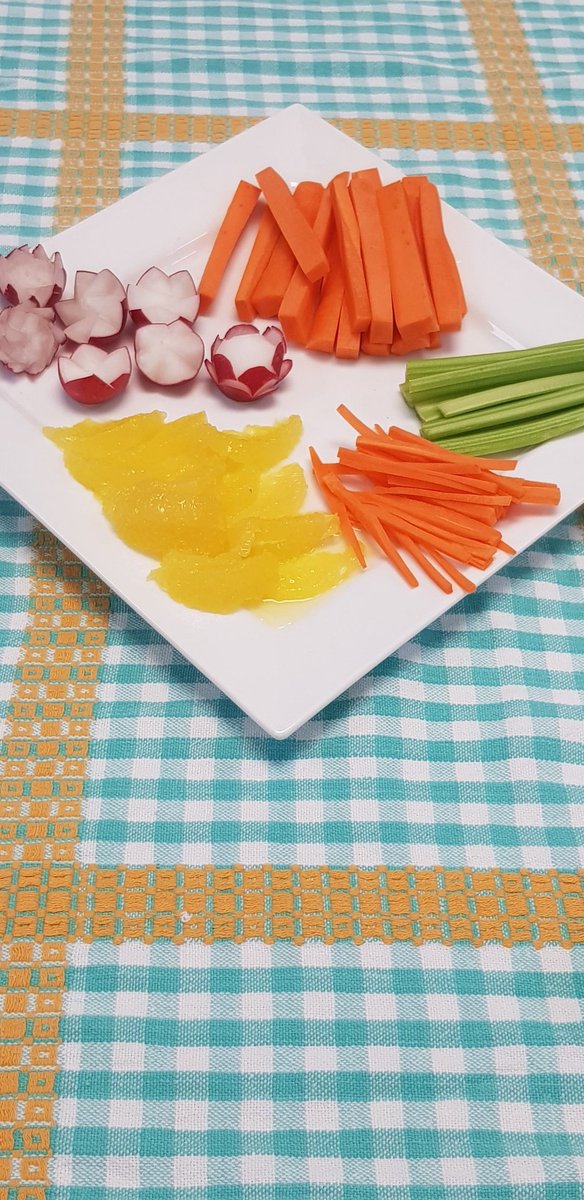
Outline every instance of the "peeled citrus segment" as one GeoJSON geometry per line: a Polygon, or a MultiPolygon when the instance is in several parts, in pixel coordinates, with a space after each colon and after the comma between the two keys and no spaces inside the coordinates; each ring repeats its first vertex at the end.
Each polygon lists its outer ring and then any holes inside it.
{"type": "Polygon", "coordinates": [[[114,452],[121,452],[125,449],[131,450],[138,444],[155,435],[164,425],[165,413],[156,411],[101,423],[88,418],[69,427],[45,427],[43,433],[60,448],[74,445],[83,446],[87,454],[96,457],[114,452]]]}
{"type": "Polygon", "coordinates": [[[217,486],[216,498],[226,519],[230,521],[241,516],[242,511],[246,513],[257,497],[260,480],[259,472],[253,468],[242,466],[229,470],[226,474],[224,470],[221,479],[217,486]]]}
{"type": "Polygon", "coordinates": [[[208,489],[199,480],[190,486],[182,482],[154,486],[148,481],[135,484],[126,489],[107,491],[103,499],[103,510],[119,537],[134,549],[144,554],[160,559],[171,550],[185,549],[198,554],[216,555],[227,548],[224,520],[208,489]]]}
{"type": "Polygon", "coordinates": [[[294,558],[319,546],[339,533],[339,525],[338,518],[325,513],[308,513],[281,519],[244,519],[230,530],[230,542],[241,555],[269,553],[281,561],[294,558]]]}
{"type": "Polygon", "coordinates": [[[356,571],[357,563],[351,550],[347,549],[340,552],[329,552],[325,550],[316,550],[279,564],[277,584],[268,598],[275,601],[305,600],[315,597],[335,587],[356,571]]]}
{"type": "Polygon", "coordinates": [[[256,607],[275,590],[278,580],[278,565],[275,559],[268,555],[259,555],[252,558],[243,558],[233,553],[225,553],[213,558],[185,553],[174,552],[165,556],[160,566],[152,571],[150,577],[175,600],[190,607],[209,612],[220,613],[231,613],[241,609],[256,607]]]}
{"type": "Polygon", "coordinates": [[[271,426],[247,426],[241,434],[230,431],[218,432],[218,444],[221,448],[218,452],[222,454],[227,461],[243,463],[249,467],[254,466],[261,471],[268,470],[289,456],[297,444],[302,433],[302,422],[300,416],[292,416],[271,426]]]}
{"type": "Polygon", "coordinates": [[[304,472],[298,464],[289,464],[277,470],[261,476],[256,497],[245,515],[257,517],[276,518],[292,516],[300,511],[307,495],[307,485],[304,472]]]}

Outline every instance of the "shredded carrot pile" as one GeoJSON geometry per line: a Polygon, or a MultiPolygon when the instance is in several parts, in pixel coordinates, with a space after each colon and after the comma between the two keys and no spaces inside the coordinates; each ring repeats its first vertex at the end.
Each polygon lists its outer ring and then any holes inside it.
{"type": "Polygon", "coordinates": [[[516,468],[516,460],[478,458],[449,451],[393,425],[386,431],[379,425],[368,427],[343,404],[337,410],[357,433],[355,448],[340,448],[336,462],[323,462],[312,447],[310,453],[314,476],[329,509],[338,515],[342,530],[361,567],[367,564],[356,530],[369,536],[412,588],[420,582],[401,552],[405,551],[418,567],[445,593],[452,593],[454,583],[469,593],[477,589],[475,583],[459,570],[457,564],[485,570],[491,565],[498,551],[511,555],[516,552],[504,540],[496,524],[517,504],[556,506],[561,498],[557,485],[505,475],[516,468]]]}

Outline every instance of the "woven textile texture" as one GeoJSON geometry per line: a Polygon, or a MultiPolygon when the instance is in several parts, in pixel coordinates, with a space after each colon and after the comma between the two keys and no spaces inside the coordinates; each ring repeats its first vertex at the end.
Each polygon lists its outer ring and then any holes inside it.
{"type": "MultiPolygon", "coordinates": [[[[0,1149],[0,1200],[579,1200],[584,1194],[584,616],[584,523],[576,513],[283,743],[271,741],[4,494],[0,493],[0,1149]]],[[[45,238],[293,102],[301,101],[403,171],[427,173],[454,206],[576,290],[584,277],[584,5],[540,0],[334,0],[267,3],[241,0],[7,0],[0,4],[0,250],[45,238]]]]}

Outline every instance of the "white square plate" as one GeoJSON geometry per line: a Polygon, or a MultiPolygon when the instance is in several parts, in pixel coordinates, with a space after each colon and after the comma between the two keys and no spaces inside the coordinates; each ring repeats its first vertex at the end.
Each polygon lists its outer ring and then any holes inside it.
{"type": "MultiPolygon", "coordinates": [[[[112,532],[95,499],[67,474],[59,451],[42,435],[42,426],[71,424],[89,414],[66,400],[52,368],[36,380],[3,377],[0,387],[0,483],[133,608],[272,736],[283,739],[461,598],[458,591],[448,598],[424,577],[412,591],[385,562],[372,560],[372,566],[319,600],[287,611],[274,624],[246,611],[226,617],[196,612],[176,604],[147,578],[152,562],[127,548],[112,532]]],[[[238,181],[271,164],[291,183],[310,178],[326,182],[338,171],[377,166],[387,182],[399,173],[305,108],[296,104],[45,243],[49,251],[60,249],[71,280],[76,269],[112,268],[126,284],[135,280],[151,264],[170,270],[189,267],[198,280],[219,221],[238,181]]],[[[404,360],[337,361],[291,348],[294,366],[287,382],[271,397],[252,406],[232,404],[212,389],[203,370],[188,395],[180,399],[141,386],[137,372],[119,405],[90,413],[100,420],[160,408],[172,418],[203,408],[218,427],[242,428],[248,422],[267,423],[296,412],[304,421],[304,439],[291,457],[308,469],[307,447],[313,443],[325,458],[334,456],[339,445],[351,442],[351,432],[335,411],[342,400],[368,420],[417,428],[397,389],[404,375],[404,360]]],[[[462,332],[446,342],[445,353],[475,353],[581,337],[584,332],[584,300],[452,209],[445,212],[446,228],[460,266],[470,309],[462,332]]],[[[522,474],[559,483],[563,497],[559,509],[519,514],[505,523],[505,538],[521,551],[584,501],[584,431],[522,455],[522,474]]],[[[207,348],[216,332],[224,333],[234,320],[233,295],[253,233],[249,229],[233,261],[214,312],[197,323],[207,348]]],[[[500,553],[488,574],[498,571],[508,559],[500,553]]]]}

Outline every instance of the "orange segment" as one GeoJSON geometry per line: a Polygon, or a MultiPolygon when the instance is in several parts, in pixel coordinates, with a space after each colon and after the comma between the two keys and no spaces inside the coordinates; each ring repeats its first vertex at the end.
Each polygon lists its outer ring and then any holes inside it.
{"type": "Polygon", "coordinates": [[[178,552],[174,552],[164,557],[160,566],[153,570],[150,577],[174,599],[185,605],[205,611],[219,613],[231,613],[243,608],[254,608],[274,590],[277,584],[278,566],[276,560],[268,555],[261,555],[243,558],[236,553],[224,553],[213,558],[178,552]]]}

